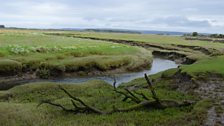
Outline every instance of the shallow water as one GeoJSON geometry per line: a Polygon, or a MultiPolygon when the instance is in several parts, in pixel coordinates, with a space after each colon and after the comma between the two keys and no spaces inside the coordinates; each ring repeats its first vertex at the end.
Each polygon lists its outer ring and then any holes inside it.
{"type": "Polygon", "coordinates": [[[170,60],[158,58],[155,58],[154,57],[152,66],[150,70],[146,70],[138,72],[131,73],[119,74],[114,74],[116,75],[111,76],[107,76],[103,75],[101,76],[97,76],[79,77],[69,78],[57,79],[51,80],[51,82],[64,83],[76,83],[85,82],[91,80],[96,80],[96,79],[105,81],[111,84],[113,84],[114,80],[114,76],[115,76],[116,80],[118,85],[122,83],[128,82],[137,78],[144,77],[144,74],[147,73],[149,75],[155,74],[160,72],[166,70],[173,68],[177,68],[179,66],[175,62],[170,60]]]}

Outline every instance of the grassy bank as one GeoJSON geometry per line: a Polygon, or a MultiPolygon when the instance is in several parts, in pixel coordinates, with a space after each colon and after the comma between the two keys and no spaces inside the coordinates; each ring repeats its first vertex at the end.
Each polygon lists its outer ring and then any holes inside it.
{"type": "Polygon", "coordinates": [[[59,74],[68,73],[84,74],[91,73],[95,74],[95,71],[106,72],[112,70],[116,70],[116,72],[136,71],[144,68],[150,68],[152,57],[151,52],[141,48],[107,42],[102,42],[91,40],[85,40],[76,38],[72,38],[56,36],[48,36],[43,34],[39,31],[33,31],[27,32],[22,30],[17,32],[15,31],[7,31],[3,32],[0,36],[0,75],[16,74],[26,72],[36,72],[41,76],[45,77],[52,76],[59,74]]]}
{"type": "Polygon", "coordinates": [[[208,58],[201,60],[194,64],[190,65],[185,65],[181,66],[181,70],[184,74],[184,72],[192,76],[193,77],[200,77],[207,78],[209,76],[213,76],[211,75],[215,76],[218,75],[216,76],[224,77],[224,64],[223,66],[224,60],[224,56],[217,56],[219,57],[214,57],[208,58]]]}
{"type": "MultiPolygon", "coordinates": [[[[162,110],[145,110],[135,111],[124,113],[115,113],[111,115],[104,115],[106,116],[91,114],[80,114],[76,115],[69,113],[64,112],[57,108],[47,105],[36,107],[40,100],[53,99],[55,103],[60,103],[68,107],[72,107],[72,105],[69,98],[58,88],[58,84],[50,83],[34,83],[15,87],[7,91],[0,91],[0,114],[1,112],[0,124],[5,126],[16,125],[55,125],[75,125],[79,126],[86,125],[84,126],[110,125],[112,126],[117,125],[121,126],[138,125],[144,126],[153,125],[164,125],[168,126],[177,125],[200,125],[204,118],[203,114],[210,103],[203,101],[199,102],[196,106],[177,108],[169,108],[162,110]],[[187,120],[191,120],[190,122],[187,120]]],[[[73,95],[82,99],[88,104],[94,106],[103,110],[108,110],[112,109],[114,105],[118,107],[127,107],[136,104],[132,102],[122,102],[123,97],[113,91],[113,87],[106,83],[101,81],[91,81],[86,83],[69,85],[67,84],[62,84],[62,86],[68,90],[73,95]]],[[[195,99],[195,97],[181,93],[177,91],[172,91],[160,86],[159,85],[156,89],[158,96],[162,99],[172,99],[180,101],[191,99],[195,99]]],[[[144,92],[148,96],[152,95],[146,89],[142,88],[138,91],[144,92]]],[[[141,82],[145,79],[141,79],[137,82],[141,82]]],[[[132,83],[131,81],[128,85],[132,83]]]]}

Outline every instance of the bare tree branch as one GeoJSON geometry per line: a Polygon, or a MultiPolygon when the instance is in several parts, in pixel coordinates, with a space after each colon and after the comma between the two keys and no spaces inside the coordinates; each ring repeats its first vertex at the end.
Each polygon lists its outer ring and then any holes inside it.
{"type": "Polygon", "coordinates": [[[145,78],[149,87],[150,90],[152,94],[152,98],[155,99],[157,103],[160,103],[160,101],[156,94],[156,93],[153,86],[152,87],[152,83],[148,77],[146,73],[145,76],[145,78]]]}
{"type": "Polygon", "coordinates": [[[126,97],[121,101],[126,101],[127,99],[131,99],[132,101],[136,103],[140,103],[142,101],[138,100],[140,99],[135,96],[127,89],[125,90],[129,93],[127,94],[121,91],[118,91],[116,87],[116,80],[114,77],[114,83],[113,84],[114,90],[115,92],[124,96],[126,97]]]}
{"type": "Polygon", "coordinates": [[[47,104],[58,107],[65,111],[70,112],[74,112],[74,110],[65,108],[65,107],[60,104],[54,103],[52,101],[48,100],[44,100],[40,102],[37,106],[38,107],[42,105],[43,104],[47,104]]]}
{"type": "Polygon", "coordinates": [[[93,107],[86,104],[84,103],[86,102],[84,102],[80,99],[71,95],[68,91],[63,88],[64,87],[59,86],[59,88],[65,92],[70,98],[74,100],[72,103],[73,103],[73,105],[77,107],[77,106],[74,101],[77,101],[78,102],[85,107],[85,110],[88,111],[99,114],[104,114],[104,112],[98,109],[93,107]]]}
{"type": "Polygon", "coordinates": [[[138,95],[139,95],[145,100],[150,100],[145,94],[136,92],[136,91],[133,92],[138,95]]]}
{"type": "Polygon", "coordinates": [[[130,93],[130,97],[131,95],[134,100],[135,98],[136,103],[140,103],[142,101],[132,93],[129,89],[124,89],[126,90],[129,95],[130,93]]]}

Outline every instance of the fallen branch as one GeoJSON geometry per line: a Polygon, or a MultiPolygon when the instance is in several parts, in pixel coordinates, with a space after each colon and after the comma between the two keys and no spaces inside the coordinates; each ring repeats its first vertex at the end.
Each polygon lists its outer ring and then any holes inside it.
{"type": "Polygon", "coordinates": [[[150,100],[145,94],[136,92],[135,90],[134,93],[140,96],[145,100],[150,100]]]}
{"type": "Polygon", "coordinates": [[[189,106],[195,103],[196,102],[189,101],[185,101],[181,103],[179,103],[173,100],[160,100],[157,96],[152,84],[152,83],[148,77],[147,74],[145,74],[145,78],[147,82],[149,88],[152,94],[152,99],[153,97],[154,101],[150,101],[150,100],[145,94],[136,92],[137,91],[131,91],[128,89],[127,88],[123,91],[119,91],[116,87],[116,79],[114,79],[113,87],[115,92],[124,96],[125,96],[123,100],[121,101],[127,101],[125,100],[129,99],[137,104],[126,108],[116,108],[114,105],[113,108],[111,111],[103,111],[99,109],[92,106],[86,104],[85,102],[78,98],[72,95],[65,89],[61,86],[59,86],[60,89],[71,98],[71,101],[74,108],[72,109],[65,108],[63,105],[55,103],[49,100],[42,101],[38,106],[42,105],[43,104],[48,104],[62,109],[63,111],[77,113],[93,113],[102,115],[115,113],[118,112],[126,112],[135,110],[148,109],[161,109],[173,107],[178,107],[189,106]],[[137,96],[141,96],[141,98],[140,98],[137,96]],[[140,99],[142,98],[143,100],[140,99]]]}
{"type": "Polygon", "coordinates": [[[67,94],[72,100],[73,106],[77,109],[79,109],[85,112],[101,114],[104,114],[104,112],[94,107],[88,105],[80,99],[71,95],[68,91],[63,88],[64,87],[59,86],[59,88],[67,94]],[[75,103],[74,101],[76,101],[80,103],[83,107],[78,107],[75,103]]]}
{"type": "Polygon", "coordinates": [[[148,77],[146,73],[145,75],[144,75],[150,90],[152,95],[152,98],[155,99],[158,104],[160,104],[160,101],[156,94],[156,93],[153,86],[152,87],[152,83],[148,77]]]}
{"type": "Polygon", "coordinates": [[[48,100],[44,100],[40,102],[37,106],[38,107],[42,105],[43,104],[47,104],[58,107],[65,111],[70,112],[74,112],[74,110],[66,108],[60,104],[54,103],[52,101],[48,100]]]}
{"type": "Polygon", "coordinates": [[[136,103],[140,103],[142,101],[131,92],[127,89],[124,90],[128,91],[126,93],[121,91],[117,90],[116,85],[116,80],[114,77],[114,83],[113,84],[114,90],[115,92],[124,96],[125,96],[123,100],[121,101],[126,101],[127,99],[131,99],[132,101],[136,103]]]}

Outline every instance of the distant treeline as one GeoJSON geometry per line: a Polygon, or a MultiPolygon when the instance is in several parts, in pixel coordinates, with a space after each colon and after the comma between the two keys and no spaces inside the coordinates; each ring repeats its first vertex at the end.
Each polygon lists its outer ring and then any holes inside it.
{"type": "Polygon", "coordinates": [[[5,28],[5,26],[4,25],[0,25],[0,28],[5,28]]]}
{"type": "Polygon", "coordinates": [[[224,38],[224,34],[211,34],[210,37],[215,38],[224,38]]]}
{"type": "Polygon", "coordinates": [[[184,35],[186,40],[197,40],[206,41],[217,42],[224,43],[224,34],[200,34],[196,32],[191,33],[193,34],[186,34],[184,35]]]}
{"type": "Polygon", "coordinates": [[[99,32],[103,32],[116,33],[126,33],[137,34],[141,34],[141,32],[137,31],[126,30],[122,30],[108,29],[86,29],[83,31],[88,31],[99,32]]]}
{"type": "Polygon", "coordinates": [[[196,32],[194,32],[190,34],[184,34],[184,36],[193,37],[204,37],[217,38],[224,38],[224,34],[203,34],[196,32]]]}

